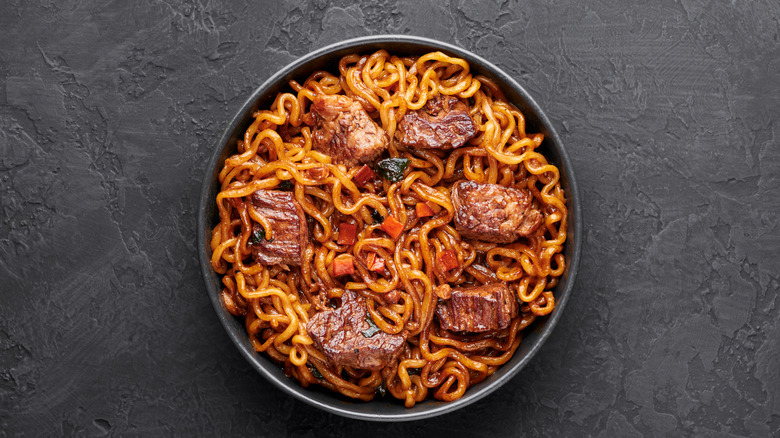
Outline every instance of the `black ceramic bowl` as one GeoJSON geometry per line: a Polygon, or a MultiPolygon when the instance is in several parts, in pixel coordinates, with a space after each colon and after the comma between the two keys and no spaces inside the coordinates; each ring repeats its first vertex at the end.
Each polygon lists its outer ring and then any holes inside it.
{"type": "Polygon", "coordinates": [[[198,214],[198,242],[200,262],[208,293],[219,318],[238,349],[257,371],[283,391],[311,405],[336,414],[357,419],[379,421],[404,421],[428,418],[456,410],[482,399],[512,378],[528,363],[551,333],[562,313],[571,293],[580,257],[582,229],[580,200],[571,164],[560,138],[543,112],[524,89],[507,74],[483,58],[456,46],[425,38],[399,35],[387,35],[357,38],[331,45],[315,51],[282,68],[258,88],[254,92],[237,112],[214,149],[213,155],[204,178],[198,214]],[[211,269],[209,240],[212,228],[219,221],[215,200],[219,187],[217,176],[226,157],[236,153],[236,143],[253,119],[251,115],[255,110],[269,107],[277,93],[288,88],[288,80],[295,79],[301,82],[312,72],[323,69],[338,74],[337,62],[340,58],[351,53],[370,53],[383,48],[396,55],[419,55],[438,50],[464,59],[470,63],[473,72],[484,75],[494,80],[500,85],[508,100],[524,113],[528,133],[541,132],[546,137],[540,151],[561,170],[561,182],[568,199],[568,238],[565,246],[566,270],[555,291],[556,308],[549,317],[538,319],[533,326],[525,330],[523,342],[511,360],[486,380],[469,388],[463,397],[449,404],[430,399],[407,410],[400,401],[387,397],[368,402],[354,401],[319,387],[302,388],[296,381],[284,375],[284,371],[265,356],[255,352],[248,338],[242,321],[230,315],[222,304],[220,297],[222,286],[219,276],[211,269]]]}

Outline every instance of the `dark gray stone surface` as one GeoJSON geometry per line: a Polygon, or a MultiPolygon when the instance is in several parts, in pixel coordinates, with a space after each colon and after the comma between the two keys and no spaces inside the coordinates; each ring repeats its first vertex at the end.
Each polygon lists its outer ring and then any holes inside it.
{"type": "Polygon", "coordinates": [[[780,5],[776,0],[717,2],[691,0],[648,2],[454,0],[442,3],[417,0],[280,2],[84,1],[16,1],[0,2],[0,416],[0,436],[102,435],[443,436],[454,431],[467,436],[767,436],[780,434],[780,214],[780,40],[780,5]],[[194,210],[206,161],[225,124],[251,91],[277,69],[310,50],[349,37],[383,33],[406,33],[438,38],[477,52],[518,78],[557,125],[573,160],[584,199],[585,250],[575,292],[555,333],[530,366],[503,388],[467,410],[422,422],[384,425],[354,421],[326,414],[283,395],[254,372],[226,337],[207,298],[196,259],[194,210]]]}

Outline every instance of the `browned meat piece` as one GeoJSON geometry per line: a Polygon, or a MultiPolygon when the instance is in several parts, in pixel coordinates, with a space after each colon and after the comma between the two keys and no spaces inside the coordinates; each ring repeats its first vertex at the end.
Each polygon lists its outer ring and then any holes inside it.
{"type": "Polygon", "coordinates": [[[373,121],[359,103],[350,97],[341,95],[325,95],[319,94],[314,97],[311,109],[315,119],[315,129],[313,135],[313,148],[330,156],[335,164],[344,164],[348,166],[354,166],[360,163],[367,163],[378,157],[387,147],[389,140],[386,132],[373,121]]]}
{"type": "Polygon", "coordinates": [[[528,191],[504,187],[496,184],[478,183],[471,181],[460,181],[453,186],[451,195],[455,211],[455,222],[456,228],[464,237],[498,243],[510,243],[522,236],[527,236],[537,229],[543,218],[542,213],[532,205],[532,196],[528,191]]]}
{"type": "Polygon", "coordinates": [[[402,145],[412,148],[427,148],[450,149],[461,147],[476,134],[477,128],[469,114],[467,104],[458,98],[450,96],[437,95],[427,101],[425,105],[419,110],[413,111],[405,115],[399,124],[395,136],[402,145]]]}
{"type": "Polygon", "coordinates": [[[441,327],[448,331],[482,332],[505,329],[513,318],[517,316],[518,310],[516,299],[504,283],[496,283],[477,287],[453,289],[450,299],[446,301],[440,301],[437,306],[436,311],[441,327]]]}
{"type": "Polygon", "coordinates": [[[324,166],[318,166],[311,168],[307,169],[304,171],[307,177],[314,180],[319,180],[324,178],[328,176],[329,172],[328,168],[324,166]]]}
{"type": "MultiPolygon", "coordinates": [[[[291,192],[268,190],[259,190],[251,195],[250,200],[251,204],[260,215],[269,220],[273,234],[269,240],[264,239],[258,240],[250,236],[250,246],[256,259],[261,263],[266,265],[283,264],[298,266],[302,265],[302,254],[308,238],[308,228],[304,211],[291,192]]],[[[257,223],[253,223],[253,235],[261,231],[262,227],[257,223]]]]}
{"type": "Polygon", "coordinates": [[[395,359],[402,351],[405,341],[405,335],[397,335],[389,334],[368,322],[369,316],[366,309],[366,300],[353,292],[347,291],[341,296],[342,303],[340,307],[334,310],[317,313],[307,323],[306,328],[313,340],[316,347],[325,354],[335,366],[349,366],[355,368],[369,370],[378,370],[383,368],[395,359]]]}

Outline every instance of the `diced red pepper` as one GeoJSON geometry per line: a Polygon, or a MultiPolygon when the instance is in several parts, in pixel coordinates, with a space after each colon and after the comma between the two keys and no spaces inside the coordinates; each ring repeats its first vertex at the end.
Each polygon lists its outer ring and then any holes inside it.
{"type": "Polygon", "coordinates": [[[423,202],[418,202],[415,207],[417,217],[426,217],[433,216],[434,214],[433,210],[431,208],[427,203],[423,202]]]}
{"type": "Polygon", "coordinates": [[[393,217],[389,215],[381,224],[381,228],[391,236],[391,238],[395,239],[402,233],[404,226],[393,217]]]}
{"type": "Polygon", "coordinates": [[[355,243],[356,237],[357,226],[355,224],[347,223],[342,222],[339,226],[339,233],[337,241],[338,245],[351,245],[355,243]]]}
{"type": "Polygon", "coordinates": [[[440,252],[437,256],[439,266],[445,271],[451,270],[459,266],[456,253],[454,250],[447,250],[440,252]]]}
{"type": "Polygon", "coordinates": [[[354,274],[355,271],[352,257],[348,256],[340,257],[333,260],[333,272],[334,276],[338,276],[354,274]]]}
{"type": "Polygon", "coordinates": [[[441,284],[443,285],[436,286],[434,289],[434,293],[440,298],[444,300],[446,300],[450,299],[452,292],[451,287],[447,284],[441,284]]]}
{"type": "Polygon", "coordinates": [[[371,168],[367,165],[363,165],[358,171],[353,178],[357,185],[361,186],[365,185],[368,181],[375,179],[375,174],[371,168]]]}
{"type": "Polygon", "coordinates": [[[383,272],[385,267],[385,262],[383,258],[372,252],[368,254],[367,259],[367,266],[368,270],[375,272],[383,272]]]}

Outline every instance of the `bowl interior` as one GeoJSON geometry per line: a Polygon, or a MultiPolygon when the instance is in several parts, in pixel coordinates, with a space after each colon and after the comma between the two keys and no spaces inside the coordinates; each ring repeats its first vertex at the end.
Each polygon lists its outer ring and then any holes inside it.
{"type": "Polygon", "coordinates": [[[426,418],[452,411],[479,400],[500,386],[522,369],[550,335],[563,310],[571,292],[580,257],[581,237],[581,220],[579,196],[570,163],[560,139],[548,120],[527,92],[508,75],[484,59],[456,46],[424,38],[394,35],[359,38],[338,43],[315,51],[284,67],[256,90],[237,113],[218,143],[204,179],[198,215],[199,251],[201,267],[209,296],[223,325],[243,356],[265,377],[282,390],[307,403],[333,413],[358,419],[381,421],[402,421],[426,418]],[[523,341],[511,360],[486,380],[470,387],[461,399],[448,403],[429,400],[408,409],[392,397],[378,398],[371,402],[353,401],[319,387],[302,388],[296,381],[284,375],[284,371],[265,356],[255,352],[246,335],[243,322],[229,314],[220,300],[222,286],[220,278],[211,268],[209,240],[212,228],[218,221],[218,211],[214,200],[219,190],[217,177],[225,159],[236,152],[236,144],[252,121],[252,114],[256,109],[269,108],[278,92],[289,90],[288,82],[292,79],[303,81],[315,70],[325,70],[337,73],[338,59],[350,53],[370,53],[383,48],[396,55],[419,55],[438,50],[450,55],[463,58],[469,62],[473,73],[487,76],[499,84],[507,99],[523,112],[526,119],[527,132],[541,132],[546,136],[540,151],[561,170],[561,183],[567,196],[568,208],[568,237],[563,251],[567,262],[566,269],[554,292],[556,299],[556,309],[549,317],[537,319],[533,326],[525,329],[523,341]]]}

